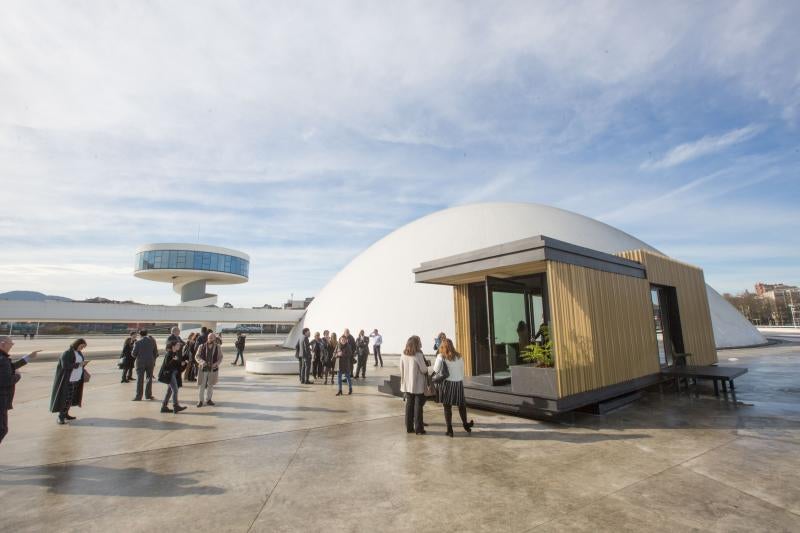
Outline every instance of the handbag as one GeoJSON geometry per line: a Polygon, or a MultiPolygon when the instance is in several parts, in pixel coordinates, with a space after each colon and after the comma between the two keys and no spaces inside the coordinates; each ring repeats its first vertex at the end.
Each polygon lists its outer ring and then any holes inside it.
{"type": "Polygon", "coordinates": [[[442,369],[438,372],[434,373],[432,380],[434,384],[439,385],[445,381],[449,376],[449,370],[446,362],[444,358],[442,358],[442,364],[443,362],[442,369]]]}
{"type": "Polygon", "coordinates": [[[433,383],[430,375],[426,375],[426,380],[424,394],[425,397],[436,397],[437,395],[436,388],[433,383]]]}

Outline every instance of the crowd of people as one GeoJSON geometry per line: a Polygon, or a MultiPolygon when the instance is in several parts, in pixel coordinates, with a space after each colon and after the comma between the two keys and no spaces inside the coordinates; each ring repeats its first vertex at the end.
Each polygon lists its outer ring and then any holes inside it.
{"type": "MultiPolygon", "coordinates": [[[[161,412],[177,414],[187,408],[177,400],[184,381],[197,382],[198,399],[197,407],[215,406],[212,397],[223,358],[222,337],[205,327],[182,340],[179,327],[173,327],[167,341],[159,372],[154,374],[159,351],[155,339],[144,329],[132,333],[125,339],[118,365],[122,372],[121,384],[136,380],[136,393],[132,401],[153,400],[152,384],[154,376],[168,387],[161,404],[161,412]]],[[[435,361],[432,365],[423,353],[421,339],[416,335],[409,338],[400,360],[401,388],[405,402],[405,423],[407,432],[422,435],[426,433],[422,406],[431,398],[443,404],[447,435],[453,437],[452,406],[457,407],[464,430],[471,433],[473,420],[467,421],[463,384],[464,364],[452,341],[442,332],[434,342],[435,361]]],[[[343,380],[348,386],[348,396],[353,392],[353,379],[365,379],[371,344],[375,366],[383,367],[381,349],[383,338],[376,328],[368,336],[362,329],[355,338],[346,328],[338,338],[334,331],[316,332],[312,339],[309,328],[305,328],[296,346],[299,379],[301,384],[313,384],[312,379],[338,385],[337,396],[343,395],[343,380]]],[[[81,406],[84,386],[92,377],[86,367],[89,362],[83,354],[88,342],[79,337],[59,357],[51,394],[50,411],[57,414],[57,423],[63,425],[76,418],[69,412],[72,406],[81,406]]],[[[37,356],[38,350],[12,363],[9,353],[15,342],[8,336],[0,336],[0,443],[8,431],[8,412],[12,407],[15,386],[20,377],[16,370],[37,356]]],[[[245,335],[239,333],[234,344],[237,356],[232,365],[244,365],[245,335]]]]}
{"type": "Polygon", "coordinates": [[[312,384],[315,380],[324,379],[323,384],[327,385],[330,377],[330,384],[334,385],[334,376],[337,376],[338,389],[337,396],[342,395],[342,383],[343,377],[348,385],[348,394],[352,394],[352,379],[366,379],[366,369],[369,356],[369,348],[372,343],[375,362],[374,366],[383,365],[380,349],[383,339],[376,328],[368,337],[362,329],[356,338],[352,336],[349,329],[344,329],[341,335],[337,337],[336,333],[326,330],[321,334],[316,331],[312,340],[309,328],[303,328],[301,340],[297,341],[295,355],[299,365],[299,379],[301,384],[312,384]]]}

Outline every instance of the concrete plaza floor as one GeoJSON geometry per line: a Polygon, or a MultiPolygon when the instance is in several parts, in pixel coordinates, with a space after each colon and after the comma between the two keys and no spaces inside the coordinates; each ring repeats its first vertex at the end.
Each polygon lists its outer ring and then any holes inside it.
{"type": "MultiPolygon", "coordinates": [[[[240,367],[224,366],[213,407],[196,408],[196,387],[190,383],[181,389],[181,401],[190,408],[178,415],[159,414],[160,401],[131,402],[135,384],[121,384],[113,360],[98,360],[89,366],[94,376],[86,388],[84,408],[72,411],[79,419],[61,427],[47,409],[54,365],[50,360],[25,366],[10,419],[10,434],[0,446],[0,530],[5,531],[405,531],[800,531],[800,344],[787,343],[761,348],[719,352],[721,364],[747,365],[751,371],[737,381],[738,402],[713,397],[710,386],[700,387],[700,395],[654,390],[634,404],[602,417],[578,414],[557,422],[542,422],[471,410],[477,426],[469,437],[457,426],[455,439],[446,438],[440,407],[427,405],[428,436],[404,433],[402,400],[376,392],[377,383],[397,368],[391,363],[380,372],[370,365],[366,382],[358,382],[353,396],[334,397],[335,386],[297,384],[296,377],[247,376],[240,367]]],[[[163,397],[165,386],[157,383],[154,395],[163,397]]]]}

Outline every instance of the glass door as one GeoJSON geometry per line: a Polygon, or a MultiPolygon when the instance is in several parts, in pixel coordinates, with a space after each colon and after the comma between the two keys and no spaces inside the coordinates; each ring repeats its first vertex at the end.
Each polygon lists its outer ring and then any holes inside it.
{"type": "Polygon", "coordinates": [[[498,385],[510,382],[510,365],[521,364],[520,352],[530,342],[531,332],[531,296],[526,285],[492,277],[487,277],[486,284],[486,293],[488,313],[489,345],[489,364],[493,385],[498,385]]]}

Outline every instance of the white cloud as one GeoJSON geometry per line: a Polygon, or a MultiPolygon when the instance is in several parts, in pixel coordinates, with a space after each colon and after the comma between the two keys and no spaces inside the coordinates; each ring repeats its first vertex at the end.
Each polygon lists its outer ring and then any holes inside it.
{"type": "Polygon", "coordinates": [[[722,151],[733,145],[744,142],[754,137],[763,131],[763,126],[757,125],[749,125],[745,127],[729,131],[723,134],[715,136],[705,136],[696,141],[681,144],[671,149],[662,157],[658,159],[645,161],[641,166],[642,169],[651,170],[673,167],[701,157],[722,151]]]}

